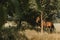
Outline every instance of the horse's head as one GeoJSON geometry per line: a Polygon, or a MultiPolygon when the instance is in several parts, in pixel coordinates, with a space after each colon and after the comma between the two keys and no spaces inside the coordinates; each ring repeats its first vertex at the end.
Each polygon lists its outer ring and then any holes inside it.
{"type": "Polygon", "coordinates": [[[38,16],[36,19],[36,23],[39,23],[40,20],[41,22],[41,18],[38,16]]]}

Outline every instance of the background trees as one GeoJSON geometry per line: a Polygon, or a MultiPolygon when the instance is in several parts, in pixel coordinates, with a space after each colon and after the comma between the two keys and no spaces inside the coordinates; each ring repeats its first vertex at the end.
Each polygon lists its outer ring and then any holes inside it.
{"type": "Polygon", "coordinates": [[[48,21],[48,18],[51,22],[53,18],[53,16],[56,12],[57,14],[57,2],[59,1],[55,0],[5,0],[7,1],[1,0],[0,3],[0,10],[1,18],[0,22],[1,20],[0,24],[3,24],[4,20],[7,20],[7,15],[12,16],[14,18],[16,19],[14,20],[18,19],[18,20],[22,19],[25,20],[26,16],[28,16],[32,18],[31,16],[34,15],[38,15],[42,14],[40,12],[42,9],[43,13],[43,19],[47,19],[48,21]],[[36,11],[35,14],[33,12],[34,9],[36,11]],[[36,14],[36,12],[37,12],[37,13],[36,14]]]}
{"type": "MultiPolygon", "coordinates": [[[[57,5],[58,4],[58,0],[0,0],[0,29],[1,29],[3,24],[6,23],[6,21],[8,21],[8,20],[13,20],[14,22],[15,20],[19,22],[18,27],[22,27],[20,26],[21,23],[20,22],[22,22],[22,21],[27,21],[28,23],[30,23],[28,24],[29,25],[29,24],[32,25],[33,27],[35,27],[36,23],[35,21],[37,16],[41,16],[42,13],[43,13],[42,18],[43,20],[52,21],[53,19],[55,19],[56,16],[54,16],[56,14],[57,15],[59,8],[57,5]],[[41,12],[42,11],[42,13],[41,12]],[[57,7],[58,7],[58,8],[57,7]]],[[[26,38],[25,35],[23,35],[22,34],[20,35],[20,34],[18,34],[18,31],[16,29],[14,30],[14,28],[9,28],[9,29],[2,29],[2,30],[0,30],[0,33],[1,35],[0,35],[0,38],[1,40],[8,39],[9,40],[11,39],[12,40],[13,39],[13,40],[17,40],[19,38],[19,40],[21,39],[22,40],[25,38],[26,38]],[[2,38],[2,37],[4,37],[2,38]],[[20,38],[19,37],[20,37],[20,38]],[[23,39],[22,38],[23,38],[23,39]]],[[[58,14],[59,15],[59,14],[58,14]]],[[[60,20],[59,21],[60,21],[60,20]]],[[[40,30],[40,29],[39,29],[40,30]]]]}
{"type": "Polygon", "coordinates": [[[0,30],[1,28],[4,23],[6,19],[7,9],[7,0],[6,1],[4,0],[0,0],[0,30]]]}

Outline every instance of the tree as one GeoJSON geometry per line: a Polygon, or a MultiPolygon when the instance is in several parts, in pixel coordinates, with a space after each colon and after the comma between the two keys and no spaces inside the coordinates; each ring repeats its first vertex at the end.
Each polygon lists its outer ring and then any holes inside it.
{"type": "Polygon", "coordinates": [[[5,22],[7,15],[6,17],[7,11],[7,0],[0,0],[0,30],[2,26],[5,22]]]}

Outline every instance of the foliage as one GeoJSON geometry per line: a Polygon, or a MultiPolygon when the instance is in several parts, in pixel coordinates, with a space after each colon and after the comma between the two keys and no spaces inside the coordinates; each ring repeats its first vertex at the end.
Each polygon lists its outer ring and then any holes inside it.
{"type": "Polygon", "coordinates": [[[1,33],[0,38],[0,40],[27,40],[26,36],[21,34],[21,32],[19,35],[18,31],[15,30],[17,29],[11,28],[7,29],[4,29],[0,30],[0,35],[1,33]]]}
{"type": "Polygon", "coordinates": [[[2,0],[0,0],[0,30],[1,28],[4,23],[6,19],[7,7],[7,0],[6,1],[2,0]]]}
{"type": "MultiPolygon", "coordinates": [[[[48,21],[52,21],[54,13],[55,14],[56,14],[55,9],[57,12],[57,0],[53,0],[53,2],[52,2],[49,0],[0,0],[0,35],[1,33],[0,38],[2,40],[26,40],[28,39],[24,36],[26,35],[18,34],[18,33],[17,29],[14,28],[2,29],[2,25],[7,21],[8,17],[8,15],[12,17],[12,20],[16,21],[15,20],[19,22],[18,25],[18,27],[21,27],[21,25],[20,25],[22,21],[27,21],[31,27],[32,28],[31,29],[35,27],[37,25],[35,21],[36,21],[36,17],[40,16],[41,14],[40,10],[41,11],[43,12],[43,19],[47,20],[48,21]],[[31,25],[32,25],[33,26],[31,26],[31,25]]],[[[22,28],[21,29],[25,28],[25,26],[22,28]]],[[[27,23],[27,25],[28,25],[28,24],[27,23]]],[[[26,27],[26,29],[27,29],[27,28],[26,27]]]]}

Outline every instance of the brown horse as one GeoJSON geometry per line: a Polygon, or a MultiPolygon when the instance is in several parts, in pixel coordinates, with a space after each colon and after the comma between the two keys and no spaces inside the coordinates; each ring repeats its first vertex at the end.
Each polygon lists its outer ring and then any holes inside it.
{"type": "MultiPolygon", "coordinates": [[[[50,30],[48,31],[53,32],[54,28],[53,22],[44,20],[43,20],[42,24],[43,22],[43,26],[44,32],[46,29],[46,31],[50,30]]],[[[41,28],[41,17],[38,16],[36,19],[36,23],[38,23],[38,24],[41,28]]]]}

